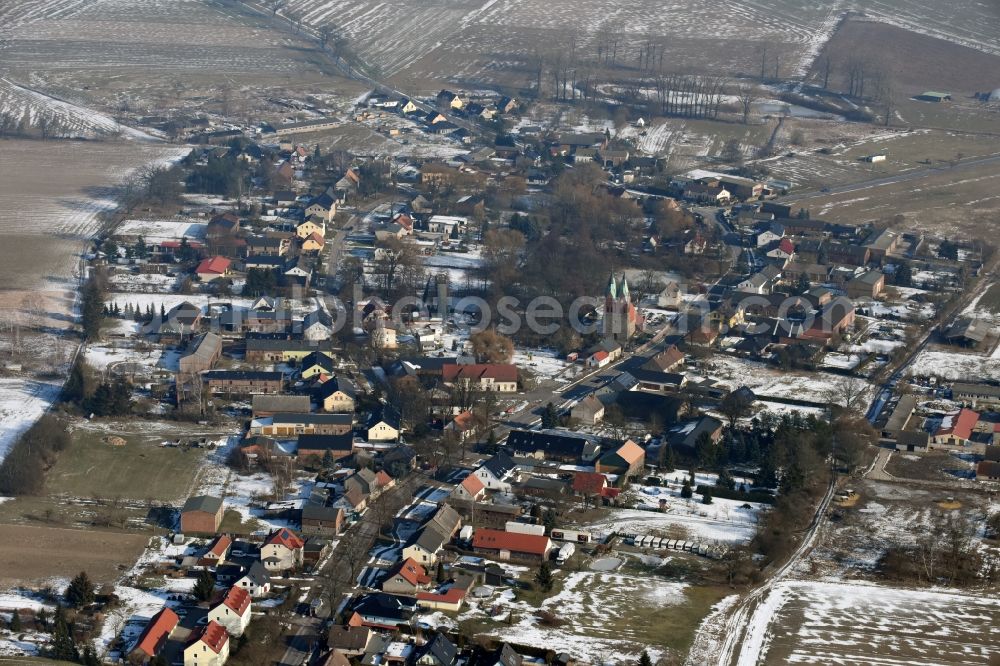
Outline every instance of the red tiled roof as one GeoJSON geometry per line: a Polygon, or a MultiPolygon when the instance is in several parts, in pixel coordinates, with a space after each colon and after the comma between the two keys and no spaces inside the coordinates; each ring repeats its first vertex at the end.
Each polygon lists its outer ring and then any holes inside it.
{"type": "Polygon", "coordinates": [[[179,618],[175,612],[168,608],[164,608],[152,617],[140,636],[134,649],[141,650],[150,657],[156,656],[170,634],[179,622],[179,618]]]}
{"type": "Polygon", "coordinates": [[[964,408],[956,414],[949,415],[936,432],[934,436],[943,436],[952,435],[958,439],[966,440],[970,438],[973,430],[979,419],[979,414],[969,409],[964,408]]]}
{"type": "Polygon", "coordinates": [[[375,480],[377,487],[383,488],[391,484],[393,481],[392,477],[383,470],[379,470],[376,474],[375,480]]]}
{"type": "MultiPolygon", "coordinates": [[[[180,241],[169,240],[158,243],[161,248],[176,249],[182,247],[182,242],[180,241]]],[[[199,248],[203,247],[203,244],[197,241],[188,241],[188,246],[192,248],[199,248]]]]}
{"type": "Polygon", "coordinates": [[[586,494],[601,494],[607,483],[607,477],[603,474],[592,472],[577,472],[574,477],[572,487],[573,491],[586,494]]]}
{"type": "Polygon", "coordinates": [[[442,369],[443,382],[453,382],[460,379],[467,379],[474,380],[486,378],[504,382],[516,382],[518,378],[517,368],[512,364],[443,364],[442,369]]]}
{"type": "Polygon", "coordinates": [[[408,558],[399,564],[390,574],[390,578],[398,574],[409,583],[414,586],[425,585],[431,582],[431,579],[426,572],[426,569],[412,558],[408,558]]]}
{"type": "Polygon", "coordinates": [[[610,354],[606,351],[602,350],[593,354],[592,358],[597,361],[602,361],[608,358],[610,354]]]}
{"type": "Polygon", "coordinates": [[[472,412],[466,410],[455,416],[453,420],[454,428],[463,431],[470,429],[472,427],[474,418],[472,412]]]}
{"type": "Polygon", "coordinates": [[[795,249],[794,245],[790,239],[786,238],[782,238],[778,245],[778,249],[788,254],[793,254],[795,249]]]}
{"type": "Polygon", "coordinates": [[[265,545],[280,544],[291,550],[296,550],[304,547],[304,542],[299,536],[289,529],[282,528],[271,534],[265,542],[265,545]]]}
{"type": "Polygon", "coordinates": [[[437,602],[454,603],[463,600],[467,593],[467,590],[457,587],[452,587],[443,593],[433,592],[418,592],[416,596],[417,600],[437,602]]]}
{"type": "Polygon", "coordinates": [[[196,274],[217,274],[222,275],[229,269],[231,262],[227,257],[215,256],[201,261],[195,270],[196,274]]]}
{"type": "Polygon", "coordinates": [[[232,539],[227,535],[220,535],[213,540],[206,551],[205,556],[211,555],[220,558],[224,555],[232,543],[232,539]]]}
{"type": "Polygon", "coordinates": [[[546,553],[550,546],[550,539],[545,536],[507,532],[498,530],[481,528],[476,530],[473,540],[473,549],[507,550],[516,553],[523,553],[542,556],[546,553]]]}
{"type": "Polygon", "coordinates": [[[211,650],[217,654],[219,654],[228,641],[229,637],[225,628],[221,625],[214,621],[210,621],[204,628],[200,628],[193,631],[189,640],[188,645],[201,641],[211,650]]]}
{"type": "Polygon", "coordinates": [[[242,587],[234,586],[229,589],[222,601],[222,603],[235,612],[238,616],[243,616],[246,611],[249,607],[251,603],[251,597],[248,591],[242,587]]]}
{"type": "Polygon", "coordinates": [[[468,494],[475,498],[478,494],[484,490],[485,486],[481,480],[474,474],[470,474],[460,484],[468,494]]]}
{"type": "Polygon", "coordinates": [[[312,240],[317,243],[321,246],[325,246],[325,241],[324,237],[317,232],[312,232],[307,238],[307,240],[312,240]]]}

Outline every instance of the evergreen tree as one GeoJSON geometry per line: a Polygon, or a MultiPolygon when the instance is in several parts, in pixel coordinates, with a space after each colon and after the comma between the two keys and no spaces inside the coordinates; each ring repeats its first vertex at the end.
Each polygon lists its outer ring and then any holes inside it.
{"type": "Polygon", "coordinates": [[[161,301],[160,308],[160,316],[161,320],[166,320],[166,313],[165,308],[163,303],[161,301]]]}
{"type": "Polygon", "coordinates": [[[331,450],[326,450],[322,458],[321,464],[323,469],[328,471],[332,471],[335,466],[335,461],[332,454],[331,450]]]}
{"type": "Polygon", "coordinates": [[[647,651],[643,649],[643,651],[638,662],[639,666],[652,666],[652,661],[647,651]]]}
{"type": "Polygon", "coordinates": [[[95,598],[95,587],[85,571],[81,571],[77,576],[72,579],[65,592],[65,596],[70,605],[74,607],[80,607],[92,603],[95,598]]]}
{"type": "Polygon", "coordinates": [[[444,583],[447,579],[443,560],[438,559],[437,566],[436,579],[438,583],[444,583]]]}
{"type": "Polygon", "coordinates": [[[551,568],[548,562],[542,562],[535,577],[535,581],[539,586],[542,591],[547,592],[551,591],[554,583],[551,568]]]}
{"type": "Polygon", "coordinates": [[[548,402],[545,407],[541,419],[541,425],[543,429],[549,429],[557,427],[558,423],[558,415],[555,407],[552,402],[548,402]]]}
{"type": "Polygon", "coordinates": [[[702,494],[702,504],[709,505],[713,502],[710,488],[706,486],[702,494]]]}
{"type": "Polygon", "coordinates": [[[214,593],[214,580],[211,573],[206,570],[202,570],[199,574],[192,592],[196,598],[201,601],[206,601],[210,600],[214,593]]]}
{"type": "Polygon", "coordinates": [[[84,650],[82,657],[82,663],[86,666],[101,666],[101,662],[95,650],[91,645],[87,645],[84,650]]]}
{"type": "Polygon", "coordinates": [[[673,472],[675,463],[674,460],[674,456],[672,448],[668,442],[663,442],[661,450],[661,461],[660,465],[666,472],[673,472]]]}
{"type": "Polygon", "coordinates": [[[685,480],[682,487],[681,492],[681,497],[685,499],[690,499],[693,495],[692,487],[688,480],[685,480]]]}
{"type": "Polygon", "coordinates": [[[86,399],[86,378],[83,358],[80,354],[75,361],[63,390],[63,400],[67,402],[73,402],[78,403],[86,399]]]}
{"type": "Polygon", "coordinates": [[[12,613],[11,619],[9,624],[9,628],[12,633],[17,633],[21,632],[22,628],[22,624],[19,610],[15,609],[12,613]]]}
{"type": "Polygon", "coordinates": [[[35,618],[37,622],[43,630],[47,629],[48,623],[48,612],[43,608],[36,613],[35,618]]]}
{"type": "Polygon", "coordinates": [[[68,623],[66,621],[64,612],[61,606],[57,606],[55,613],[53,635],[51,651],[53,658],[57,660],[76,662],[80,661],[80,655],[73,641],[68,623]]]}

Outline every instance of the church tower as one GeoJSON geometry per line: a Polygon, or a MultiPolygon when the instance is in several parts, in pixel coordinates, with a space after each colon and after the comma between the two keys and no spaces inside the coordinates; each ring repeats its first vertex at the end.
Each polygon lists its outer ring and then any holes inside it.
{"type": "Polygon", "coordinates": [[[630,300],[630,294],[626,276],[622,275],[619,283],[613,274],[610,277],[605,296],[605,304],[603,320],[603,335],[606,340],[613,341],[623,345],[635,334],[637,326],[637,312],[630,300]]]}

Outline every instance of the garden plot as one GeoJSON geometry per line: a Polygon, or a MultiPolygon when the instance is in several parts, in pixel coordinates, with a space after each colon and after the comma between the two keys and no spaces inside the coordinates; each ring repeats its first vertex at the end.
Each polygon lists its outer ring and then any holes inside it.
{"type": "MultiPolygon", "coordinates": [[[[802,400],[825,404],[829,402],[831,389],[844,379],[840,376],[819,372],[807,373],[783,372],[761,363],[719,355],[714,355],[708,365],[710,377],[730,384],[733,389],[746,385],[761,399],[773,398],[802,400]]],[[[874,388],[866,385],[865,392],[868,398],[874,393],[874,388]]]]}
{"type": "Polygon", "coordinates": [[[741,666],[756,664],[820,663],[937,664],[987,664],[1000,647],[1000,634],[993,630],[1000,618],[1000,599],[984,595],[967,595],[957,592],[917,590],[838,582],[787,581],[778,583],[754,615],[737,663],[741,666]]]}
{"type": "MultiPolygon", "coordinates": [[[[589,529],[604,533],[612,532],[659,536],[692,541],[707,544],[731,544],[748,543],[753,537],[757,528],[755,509],[748,511],[738,508],[745,503],[728,500],[713,499],[713,505],[703,505],[697,495],[689,501],[674,497],[666,512],[625,509],[614,510],[610,517],[584,526],[589,529]]],[[[667,498],[666,493],[651,499],[667,498]]]]}
{"type": "Polygon", "coordinates": [[[669,641],[678,641],[677,630],[692,602],[686,584],[662,580],[651,572],[645,575],[617,572],[580,571],[568,573],[562,581],[561,590],[541,603],[540,611],[553,614],[555,626],[544,626],[535,615],[537,609],[527,603],[515,601],[510,591],[485,600],[470,600],[468,610],[459,615],[459,621],[485,622],[485,633],[504,640],[572,653],[583,662],[593,664],[634,662],[645,648],[654,660],[666,653],[669,641]],[[507,624],[512,612],[514,624],[507,624]]]}
{"type": "Polygon", "coordinates": [[[1000,355],[996,351],[992,356],[987,357],[974,353],[952,350],[933,349],[929,347],[921,351],[907,369],[907,373],[911,376],[933,376],[943,380],[963,382],[978,382],[988,377],[1000,377],[1000,355]]]}
{"type": "Polygon", "coordinates": [[[164,219],[128,219],[119,224],[115,232],[115,236],[132,236],[141,237],[147,243],[186,239],[199,240],[204,239],[207,225],[203,222],[199,222],[185,217],[176,217],[164,219]]]}

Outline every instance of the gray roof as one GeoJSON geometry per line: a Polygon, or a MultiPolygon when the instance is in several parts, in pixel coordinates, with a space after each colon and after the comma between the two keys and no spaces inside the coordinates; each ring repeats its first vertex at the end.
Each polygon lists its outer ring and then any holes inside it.
{"type": "Polygon", "coordinates": [[[963,395],[983,397],[1000,397],[1000,386],[996,386],[987,384],[975,383],[955,383],[952,388],[953,396],[963,395]]]}
{"type": "Polygon", "coordinates": [[[183,358],[187,358],[194,357],[209,362],[215,359],[216,355],[220,353],[222,348],[222,339],[215,333],[208,332],[198,337],[189,347],[189,352],[185,354],[183,358]]]}
{"type": "Polygon", "coordinates": [[[903,395],[900,399],[886,423],[884,430],[889,431],[902,431],[905,427],[915,408],[917,403],[915,396],[909,395],[903,395]]]}
{"type": "Polygon", "coordinates": [[[217,513],[223,507],[223,500],[217,497],[204,495],[189,497],[182,508],[182,512],[201,511],[213,514],[217,513]]]}
{"type": "Polygon", "coordinates": [[[252,402],[252,408],[254,413],[262,412],[281,413],[297,413],[308,412],[311,408],[311,403],[308,396],[292,395],[254,395],[252,402]]]}

